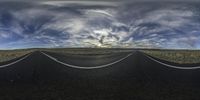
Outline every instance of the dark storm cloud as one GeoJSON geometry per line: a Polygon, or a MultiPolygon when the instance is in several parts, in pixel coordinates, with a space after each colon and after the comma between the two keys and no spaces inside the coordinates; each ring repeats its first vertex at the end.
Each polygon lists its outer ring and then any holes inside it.
{"type": "Polygon", "coordinates": [[[103,47],[134,47],[157,48],[189,48],[194,49],[200,47],[200,28],[199,30],[200,22],[200,4],[192,2],[187,3],[183,2],[157,2],[131,1],[127,0],[122,2],[117,1],[50,1],[28,2],[11,1],[9,2],[0,2],[0,41],[1,43],[0,48],[17,48],[40,47],[92,47],[96,46],[103,47]]]}

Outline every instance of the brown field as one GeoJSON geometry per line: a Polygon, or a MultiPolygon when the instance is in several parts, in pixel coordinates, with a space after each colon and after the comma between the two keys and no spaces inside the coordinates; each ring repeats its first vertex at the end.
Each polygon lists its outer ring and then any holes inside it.
{"type": "Polygon", "coordinates": [[[108,54],[115,53],[130,52],[134,50],[132,49],[122,49],[112,48],[114,49],[110,48],[58,48],[56,49],[45,49],[45,51],[53,52],[57,53],[66,54],[83,55],[97,55],[108,54]]]}
{"type": "Polygon", "coordinates": [[[200,63],[200,50],[143,50],[141,51],[154,57],[155,57],[165,60],[172,62],[183,64],[199,63],[200,63]]]}
{"type": "Polygon", "coordinates": [[[33,51],[31,50],[0,50],[0,62],[3,62],[8,61],[12,59],[20,57],[33,51]]]}
{"type": "MultiPolygon", "coordinates": [[[[129,49],[105,48],[56,48],[52,49],[33,49],[15,50],[0,50],[0,62],[2,62],[10,60],[24,55],[31,52],[36,51],[45,51],[59,53],[63,54],[85,55],[96,55],[109,54],[113,53],[130,52],[134,50],[135,49],[129,49]]],[[[165,60],[172,62],[183,64],[200,63],[200,50],[153,50],[150,49],[146,50],[139,50],[141,51],[152,56],[165,60]]]]}

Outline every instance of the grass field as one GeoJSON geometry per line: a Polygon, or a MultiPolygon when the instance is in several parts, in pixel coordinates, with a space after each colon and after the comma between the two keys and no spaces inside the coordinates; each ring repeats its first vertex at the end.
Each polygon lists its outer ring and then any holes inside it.
{"type": "Polygon", "coordinates": [[[97,55],[108,54],[115,53],[130,52],[134,50],[132,49],[122,49],[112,48],[114,49],[108,48],[59,48],[55,49],[45,49],[45,51],[53,52],[58,53],[64,54],[68,54],[83,55],[97,55]]]}
{"type": "MultiPolygon", "coordinates": [[[[56,48],[52,49],[33,49],[15,50],[0,50],[0,62],[2,62],[10,60],[24,55],[31,52],[39,50],[40,51],[46,51],[58,53],[64,54],[81,55],[97,55],[108,54],[115,53],[126,52],[130,52],[134,50],[135,49],[128,49],[106,48],[56,48]]],[[[152,56],[165,60],[172,62],[183,64],[200,63],[200,50],[155,50],[157,49],[153,50],[147,49],[149,50],[140,50],[143,52],[152,56]]]]}
{"type": "Polygon", "coordinates": [[[29,50],[31,49],[27,50],[0,50],[0,62],[3,62],[8,61],[12,59],[17,58],[24,55],[29,53],[33,51],[34,50],[29,50]]]}
{"type": "Polygon", "coordinates": [[[129,52],[133,50],[129,49],[112,49],[108,48],[110,49],[100,48],[60,48],[44,49],[38,48],[36,49],[31,49],[15,50],[0,50],[0,62],[3,62],[8,61],[15,58],[19,57],[31,52],[36,51],[45,51],[58,53],[66,55],[70,54],[71,55],[96,55],[109,54],[114,53],[125,52],[129,52]]]}
{"type": "MultiPolygon", "coordinates": [[[[147,50],[140,50],[143,52],[155,57],[172,62],[183,64],[200,63],[200,50],[163,50],[149,49],[147,50]]],[[[73,48],[68,49],[66,48],[64,49],[62,48],[58,49],[46,49],[46,51],[55,52],[55,53],[68,54],[88,55],[98,55],[115,53],[126,52],[130,52],[134,50],[135,49],[120,49],[112,48],[114,49],[108,48],[109,49],[105,48],[73,48]]]]}
{"type": "Polygon", "coordinates": [[[154,57],[155,57],[165,60],[172,62],[183,64],[199,63],[200,63],[200,50],[143,50],[141,51],[154,57]]]}

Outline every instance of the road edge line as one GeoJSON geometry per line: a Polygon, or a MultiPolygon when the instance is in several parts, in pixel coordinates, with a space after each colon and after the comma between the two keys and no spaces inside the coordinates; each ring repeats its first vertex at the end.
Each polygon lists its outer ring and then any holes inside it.
{"type": "Polygon", "coordinates": [[[190,67],[184,67],[172,65],[164,63],[153,58],[148,55],[143,53],[143,54],[151,60],[158,63],[170,68],[178,69],[185,70],[191,70],[200,69],[200,66],[190,67]]]}
{"type": "Polygon", "coordinates": [[[89,70],[94,69],[98,69],[107,67],[120,62],[132,55],[134,53],[131,53],[124,57],[118,60],[111,63],[98,66],[88,67],[78,66],[69,64],[62,62],[51,56],[45,53],[40,51],[40,52],[49,58],[55,61],[56,61],[56,62],[69,67],[79,69],[84,69],[89,70]]]}
{"type": "Polygon", "coordinates": [[[20,59],[15,61],[8,64],[1,65],[0,68],[4,68],[15,64],[18,63],[23,60],[30,56],[32,53],[29,54],[24,57],[20,59]]]}

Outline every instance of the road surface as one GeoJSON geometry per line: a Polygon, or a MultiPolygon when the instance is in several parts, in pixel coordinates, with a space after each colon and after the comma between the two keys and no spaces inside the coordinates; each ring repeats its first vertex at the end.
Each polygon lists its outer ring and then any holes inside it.
{"type": "MultiPolygon", "coordinates": [[[[138,51],[134,51],[129,53],[123,53],[116,55],[110,55],[107,60],[105,57],[101,57],[100,56],[101,60],[97,60],[91,59],[87,63],[87,59],[83,60],[83,62],[78,58],[77,62],[72,60],[65,60],[58,54],[54,54],[47,52],[43,52],[37,51],[19,58],[6,62],[0,64],[0,86],[0,98],[5,99],[18,99],[23,100],[27,99],[32,100],[36,99],[39,100],[50,100],[48,99],[67,100],[121,100],[140,99],[147,100],[151,99],[156,100],[175,100],[179,99],[183,100],[194,99],[199,99],[200,87],[199,83],[200,75],[200,69],[198,69],[198,64],[190,65],[179,65],[161,60],[144,54],[138,51]],[[94,61],[99,63],[95,63],[89,64],[94,61]],[[195,67],[194,68],[188,68],[190,67],[195,67]]],[[[73,56],[72,59],[76,60],[73,56]]],[[[85,57],[89,59],[91,57],[85,57]]]]}

